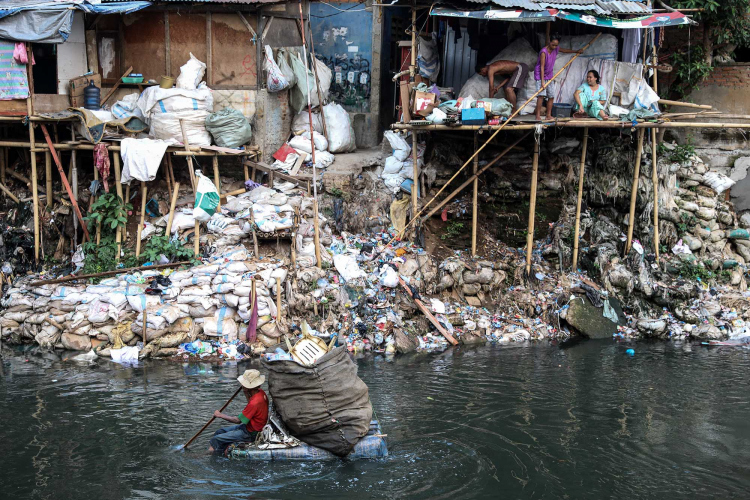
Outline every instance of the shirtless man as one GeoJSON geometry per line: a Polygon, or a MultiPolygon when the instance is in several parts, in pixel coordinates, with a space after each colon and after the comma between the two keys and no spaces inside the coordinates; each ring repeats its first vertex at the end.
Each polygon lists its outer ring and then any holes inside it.
{"type": "Polygon", "coordinates": [[[505,97],[513,106],[513,111],[515,111],[517,103],[517,99],[516,90],[521,88],[525,85],[528,74],[528,67],[526,64],[508,60],[500,60],[485,66],[478,65],[476,71],[483,76],[489,77],[489,97],[492,98],[498,90],[503,86],[505,97]],[[496,86],[494,81],[496,74],[507,75],[505,79],[496,86]]]}

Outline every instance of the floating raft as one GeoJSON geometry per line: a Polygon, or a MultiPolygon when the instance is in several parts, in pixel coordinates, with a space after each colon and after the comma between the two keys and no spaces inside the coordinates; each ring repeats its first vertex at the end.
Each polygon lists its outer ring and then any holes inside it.
{"type": "MultiPolygon", "coordinates": [[[[234,448],[229,453],[229,458],[233,459],[256,460],[270,461],[275,460],[279,461],[302,460],[331,460],[341,458],[328,451],[303,443],[299,446],[288,448],[266,449],[260,449],[254,444],[250,444],[243,448],[234,448]]],[[[351,453],[344,458],[348,459],[368,459],[386,457],[388,454],[387,445],[377,420],[372,420],[367,435],[358,442],[351,453]]]]}

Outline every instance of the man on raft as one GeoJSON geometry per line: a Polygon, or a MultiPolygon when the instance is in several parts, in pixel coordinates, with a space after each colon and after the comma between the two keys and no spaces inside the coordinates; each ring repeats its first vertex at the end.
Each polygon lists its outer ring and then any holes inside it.
{"type": "Polygon", "coordinates": [[[257,435],[267,423],[269,414],[269,403],[267,395],[260,387],[266,379],[258,370],[251,369],[246,371],[237,379],[243,388],[243,392],[248,402],[244,410],[237,416],[225,415],[218,410],[214,411],[214,416],[225,420],[236,425],[225,427],[216,431],[210,440],[210,446],[208,450],[211,453],[224,454],[228,446],[233,443],[254,441],[257,435]]]}

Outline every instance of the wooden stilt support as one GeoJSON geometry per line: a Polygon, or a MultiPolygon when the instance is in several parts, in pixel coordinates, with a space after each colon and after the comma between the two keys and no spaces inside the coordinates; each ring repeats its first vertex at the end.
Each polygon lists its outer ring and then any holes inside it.
{"type": "Polygon", "coordinates": [[[142,320],[143,324],[142,333],[143,347],[145,348],[148,341],[147,340],[147,309],[144,305],[142,316],[142,320]]]}
{"type": "Polygon", "coordinates": [[[141,245],[141,236],[145,220],[146,205],[147,193],[147,188],[145,182],[141,180],[141,212],[139,225],[137,230],[136,243],[136,250],[135,254],[137,259],[140,255],[141,245]]]}
{"type": "Polygon", "coordinates": [[[180,184],[177,182],[174,187],[171,201],[170,208],[169,216],[165,234],[171,239],[171,231],[175,210],[178,193],[180,184]]]}
{"type": "MultiPolygon", "coordinates": [[[[446,204],[456,197],[460,192],[473,182],[475,176],[478,177],[490,168],[514,148],[532,132],[528,132],[521,137],[503,151],[489,163],[481,168],[475,175],[473,175],[452,192],[426,215],[423,220],[429,219],[431,217],[436,213],[446,204]]],[[[425,205],[427,206],[431,205],[437,197],[436,195],[425,205]]]]}
{"type": "MultiPolygon", "coordinates": [[[[220,180],[219,167],[218,156],[215,156],[212,158],[214,175],[215,185],[218,193],[221,193],[221,184],[220,180]]],[[[220,198],[218,204],[216,211],[221,214],[221,203],[220,198]]]]}
{"type": "Polygon", "coordinates": [[[582,146],[581,160],[579,167],[579,176],[577,202],[574,236],[574,244],[572,260],[572,272],[577,272],[579,241],[580,219],[582,204],[583,188],[585,165],[587,149],[588,135],[588,128],[585,128],[582,146]]]}
{"type": "MultiPolygon", "coordinates": [[[[98,246],[101,240],[101,223],[97,221],[96,228],[96,232],[95,241],[98,246]]],[[[98,170],[94,164],[93,171],[94,169],[94,180],[99,180],[99,174],[98,170]]],[[[98,197],[92,195],[91,200],[91,205],[95,202],[98,197]]]]}
{"type": "Polygon", "coordinates": [[[632,244],[634,225],[635,227],[635,211],[640,171],[640,167],[642,155],[643,143],[645,133],[645,129],[640,129],[638,132],[638,136],[636,156],[631,194],[628,224],[627,240],[625,250],[625,257],[629,254],[632,244]]]}
{"type": "Polygon", "coordinates": [[[654,249],[656,260],[659,261],[659,245],[660,241],[659,236],[659,222],[658,218],[659,202],[658,175],[656,137],[657,129],[653,128],[651,130],[652,152],[652,179],[654,195],[653,209],[654,231],[653,239],[654,241],[654,249]]]}
{"type": "Polygon", "coordinates": [[[244,161],[243,160],[244,174],[244,178],[246,183],[250,179],[249,175],[249,171],[247,163],[244,161]]]}
{"type": "Polygon", "coordinates": [[[530,197],[528,230],[527,234],[526,263],[526,273],[528,277],[531,272],[534,231],[534,225],[536,198],[537,191],[538,173],[539,147],[539,143],[535,141],[534,148],[532,168],[531,191],[530,197]]]}
{"type": "MultiPolygon", "coordinates": [[[[124,203],[121,179],[121,174],[120,153],[117,151],[113,151],[113,163],[116,193],[121,202],[124,203]]],[[[122,242],[122,231],[119,227],[116,231],[116,245],[117,247],[116,262],[119,262],[121,254],[122,242]]]]}
{"type": "Polygon", "coordinates": [[[412,202],[412,218],[414,218],[418,212],[418,192],[419,188],[418,175],[418,134],[416,130],[412,130],[412,151],[413,173],[413,178],[411,198],[412,202]]]}
{"type": "Polygon", "coordinates": [[[277,315],[276,319],[278,325],[282,317],[281,300],[281,278],[276,276],[277,293],[276,300],[277,311],[277,315]]]}
{"type": "MultiPolygon", "coordinates": [[[[84,220],[77,202],[77,195],[75,195],[65,175],[63,168],[45,125],[41,124],[40,126],[50,149],[50,152],[61,176],[62,181],[67,191],[72,203],[78,219],[81,223],[85,238],[85,241],[90,239],[90,237],[84,220]]],[[[75,163],[73,159],[73,171],[76,172],[75,163]]],[[[75,149],[73,152],[73,157],[75,160],[75,149]]]]}
{"type": "MultiPolygon", "coordinates": [[[[471,249],[472,257],[476,256],[477,233],[478,213],[478,179],[477,175],[478,167],[478,155],[475,155],[473,162],[473,181],[472,216],[471,249]]],[[[474,132],[474,151],[478,150],[478,133],[474,132]]]]}
{"type": "Polygon", "coordinates": [[[7,196],[13,200],[14,202],[19,203],[20,201],[5,185],[0,183],[0,190],[4,192],[7,196]]]}
{"type": "MultiPolygon", "coordinates": [[[[128,204],[130,200],[130,184],[126,185],[124,203],[128,204]]],[[[122,240],[123,244],[126,244],[127,240],[127,221],[125,225],[122,229],[122,240]]],[[[127,214],[125,218],[128,218],[127,214]]]]}
{"type": "MultiPolygon", "coordinates": [[[[200,222],[196,219],[194,227],[194,252],[195,258],[199,258],[200,252],[200,222]]],[[[194,195],[197,201],[197,182],[193,165],[193,160],[192,156],[188,155],[187,158],[188,167],[191,179],[194,195]]],[[[186,132],[184,127],[184,123],[180,120],[181,131],[183,138],[183,143],[186,152],[190,153],[190,148],[186,132]]]]}
{"type": "Polygon", "coordinates": [[[3,147],[0,151],[0,183],[6,184],[6,175],[7,159],[8,161],[7,155],[8,147],[3,147]]]}
{"type": "Polygon", "coordinates": [[[48,151],[45,155],[45,177],[47,197],[47,207],[51,208],[53,203],[53,197],[52,195],[53,191],[52,170],[52,166],[51,155],[48,151]]]}
{"type": "MultiPolygon", "coordinates": [[[[314,190],[313,197],[313,211],[314,241],[317,266],[322,269],[322,258],[320,252],[319,218],[318,211],[317,188],[317,169],[315,166],[315,151],[313,137],[313,123],[310,96],[310,88],[308,76],[308,72],[306,70],[306,81],[307,99],[309,123],[311,134],[311,140],[313,171],[313,186],[314,190]]],[[[302,0],[299,0],[298,4],[303,48],[304,62],[305,68],[308,68],[306,41],[305,32],[305,23],[302,8],[302,0]]],[[[273,170],[269,174],[269,187],[273,187],[273,170]]]]}

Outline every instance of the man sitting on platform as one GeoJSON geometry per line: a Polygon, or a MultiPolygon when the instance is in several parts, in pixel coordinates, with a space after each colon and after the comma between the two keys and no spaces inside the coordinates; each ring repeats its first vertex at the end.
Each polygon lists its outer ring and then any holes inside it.
{"type": "Polygon", "coordinates": [[[517,103],[517,99],[516,90],[524,87],[528,76],[528,67],[526,64],[508,60],[499,60],[487,65],[478,65],[476,71],[483,76],[489,76],[489,97],[492,98],[502,86],[503,87],[506,100],[513,106],[513,111],[515,111],[517,103]],[[497,85],[494,85],[495,74],[507,75],[505,79],[497,85]]]}

